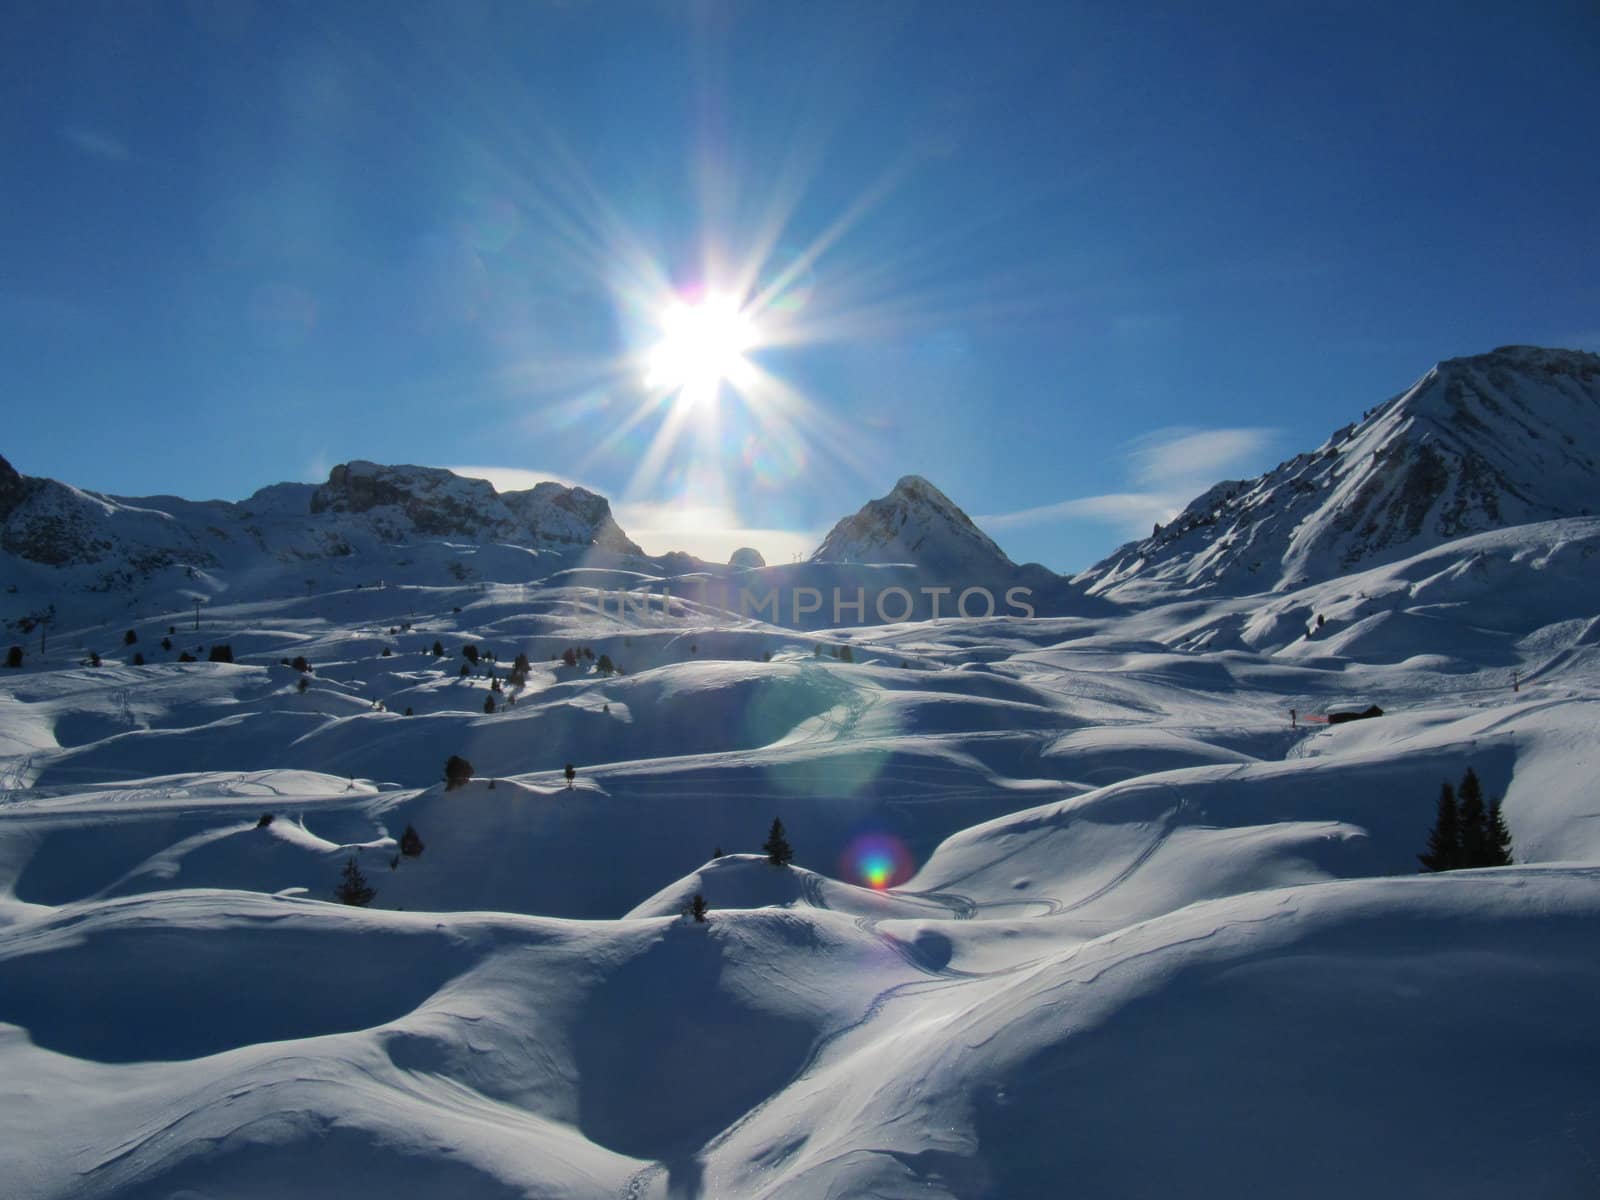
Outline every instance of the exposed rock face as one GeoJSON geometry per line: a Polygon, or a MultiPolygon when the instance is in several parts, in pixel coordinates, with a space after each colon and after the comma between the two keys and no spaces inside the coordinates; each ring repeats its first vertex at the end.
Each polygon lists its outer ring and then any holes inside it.
{"type": "Polygon", "coordinates": [[[757,549],[746,547],[735,549],[729,559],[729,567],[741,569],[754,569],[766,566],[765,559],[757,549]]]}
{"type": "Polygon", "coordinates": [[[460,477],[442,469],[411,466],[386,466],[359,460],[333,467],[328,482],[316,490],[310,501],[310,513],[345,513],[364,514],[385,508],[408,521],[415,532],[429,536],[478,536],[503,537],[515,534],[516,524],[487,481],[460,477]]]}
{"type": "Polygon", "coordinates": [[[912,475],[901,478],[889,494],[866,505],[854,515],[838,522],[811,558],[811,562],[912,563],[941,575],[987,577],[1015,571],[1015,564],[947,497],[923,477],[912,475]]]}
{"type": "Polygon", "coordinates": [[[128,499],[84,491],[56,481],[23,477],[0,458],[0,550],[33,563],[55,567],[90,566],[102,573],[86,586],[106,590],[129,584],[139,575],[167,567],[201,568],[261,555],[278,562],[349,556],[357,543],[403,544],[419,538],[458,538],[470,542],[558,548],[593,546],[623,554],[642,554],[615,523],[605,497],[550,481],[501,497],[487,481],[460,477],[446,470],[355,461],[334,468],[324,485],[279,484],[263,489],[242,503],[184,501],[170,496],[128,499]]]}
{"type": "Polygon", "coordinates": [[[488,481],[462,477],[443,469],[411,466],[386,466],[364,461],[355,461],[333,468],[328,483],[317,489],[311,499],[311,513],[379,513],[394,521],[402,519],[416,532],[428,536],[456,536],[533,545],[552,543],[569,546],[593,545],[623,553],[642,554],[617,525],[604,496],[547,480],[528,490],[498,494],[488,481]]]}
{"type": "Polygon", "coordinates": [[[1130,601],[1148,593],[1285,590],[1418,553],[1447,540],[1510,525],[1600,512],[1600,355],[1529,347],[1504,347],[1491,353],[1441,362],[1406,392],[1370,411],[1362,421],[1338,431],[1315,452],[1298,455],[1257,479],[1218,483],[1150,537],[1125,546],[1077,578],[1094,592],[1130,601]]]}
{"type": "Polygon", "coordinates": [[[27,482],[4,458],[0,456],[0,522],[3,522],[24,499],[28,491],[27,482]]]}
{"type": "Polygon", "coordinates": [[[606,498],[580,487],[568,487],[552,481],[538,483],[532,490],[503,493],[501,499],[506,506],[539,540],[582,545],[594,545],[620,553],[642,555],[643,551],[629,539],[615,521],[606,498]]]}

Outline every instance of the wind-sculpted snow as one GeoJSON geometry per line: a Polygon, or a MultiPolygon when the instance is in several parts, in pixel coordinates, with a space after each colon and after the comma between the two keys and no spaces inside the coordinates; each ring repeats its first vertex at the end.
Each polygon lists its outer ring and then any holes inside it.
{"type": "MultiPolygon", "coordinates": [[[[1600,618],[1593,586],[1600,518],[1579,515],[1489,530],[1362,561],[1361,569],[1253,594],[1131,582],[1121,604],[1058,593],[1059,612],[791,628],[732,609],[713,593],[734,571],[578,546],[558,550],[426,536],[313,560],[259,574],[225,562],[182,585],[158,571],[130,592],[59,593],[56,622],[29,631],[23,665],[0,673],[0,1192],[24,1200],[320,1197],[820,1200],[837,1197],[1051,1200],[1059,1196],[1582,1196],[1600,1188],[1596,926],[1600,916],[1600,618]],[[1471,767],[1510,825],[1516,866],[1418,876],[1440,789],[1471,767]],[[332,902],[351,862],[375,892],[369,908],[332,902]],[[651,606],[597,607],[594,590],[647,588],[651,606]],[[772,865],[763,843],[781,819],[795,863],[772,865]],[[448,756],[468,758],[473,777],[446,787],[448,756]],[[1331,725],[1328,714],[1376,707],[1381,717],[1331,725]],[[177,587],[211,595],[198,615],[177,587]]],[[[771,588],[918,584],[926,564],[816,562],[737,570],[771,588]]],[[[379,520],[385,474],[362,471],[338,519],[379,520]]],[[[80,569],[14,559],[23,595],[80,569]]],[[[260,513],[306,511],[307,490],[257,497],[260,513]]],[[[113,510],[107,521],[175,521],[113,510]]]]}

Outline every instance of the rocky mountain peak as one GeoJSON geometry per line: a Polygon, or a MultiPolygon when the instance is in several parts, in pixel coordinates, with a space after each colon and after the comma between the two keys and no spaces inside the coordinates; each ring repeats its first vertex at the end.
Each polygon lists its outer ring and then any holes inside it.
{"type": "Polygon", "coordinates": [[[927,479],[914,474],[902,477],[887,495],[867,503],[861,510],[837,523],[811,558],[812,562],[912,563],[941,574],[985,576],[1016,569],[1010,558],[953,502],[927,479]]]}
{"type": "Polygon", "coordinates": [[[1400,395],[1367,411],[1362,420],[1337,431],[1317,450],[1297,455],[1256,479],[1217,484],[1149,537],[1127,545],[1077,578],[1094,592],[1130,600],[1145,592],[1280,591],[1420,552],[1448,540],[1504,526],[1593,513],[1600,508],[1600,356],[1577,351],[1510,345],[1485,354],[1442,361],[1400,395]]]}

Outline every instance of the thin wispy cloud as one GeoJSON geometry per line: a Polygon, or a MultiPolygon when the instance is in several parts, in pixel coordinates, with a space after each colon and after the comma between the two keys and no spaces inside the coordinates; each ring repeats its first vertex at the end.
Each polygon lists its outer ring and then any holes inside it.
{"type": "Polygon", "coordinates": [[[1197,492],[1218,481],[1239,465],[1250,461],[1271,442],[1273,431],[1260,428],[1229,428],[1210,430],[1166,428],[1136,439],[1129,454],[1135,482],[1165,491],[1170,490],[1175,480],[1198,484],[1197,492]]]}
{"type": "Polygon", "coordinates": [[[688,505],[671,502],[626,502],[615,506],[617,520],[626,533],[648,553],[660,554],[675,550],[685,551],[709,562],[724,562],[738,549],[750,546],[758,550],[769,564],[790,562],[797,556],[806,558],[822,539],[813,531],[753,527],[744,524],[732,510],[718,506],[688,505]]]}
{"type": "Polygon", "coordinates": [[[455,465],[443,468],[460,476],[485,480],[493,485],[497,493],[531,490],[539,482],[555,482],[567,487],[583,487],[587,490],[598,492],[595,488],[554,472],[526,468],[497,466],[455,465]]]}
{"type": "Polygon", "coordinates": [[[1126,536],[1141,534],[1154,524],[1170,521],[1194,497],[1241,470],[1254,470],[1276,434],[1272,429],[1248,427],[1207,430],[1179,427],[1158,430],[1134,440],[1125,451],[1130,490],[1074,498],[1035,508],[977,518],[980,525],[994,529],[1029,527],[1069,520],[1095,522],[1113,526],[1126,536]]]}
{"type": "Polygon", "coordinates": [[[61,129],[61,136],[70,144],[84,153],[108,162],[125,162],[131,158],[131,152],[125,144],[106,133],[81,126],[68,126],[61,129]]]}

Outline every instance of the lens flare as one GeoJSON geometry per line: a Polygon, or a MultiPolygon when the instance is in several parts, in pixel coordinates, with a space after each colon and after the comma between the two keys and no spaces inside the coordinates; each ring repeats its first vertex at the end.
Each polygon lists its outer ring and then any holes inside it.
{"type": "Polygon", "coordinates": [[[868,833],[856,837],[846,848],[840,859],[840,874],[844,877],[857,879],[865,885],[877,890],[882,890],[902,884],[915,873],[915,865],[911,853],[900,840],[888,834],[868,833]]]}

